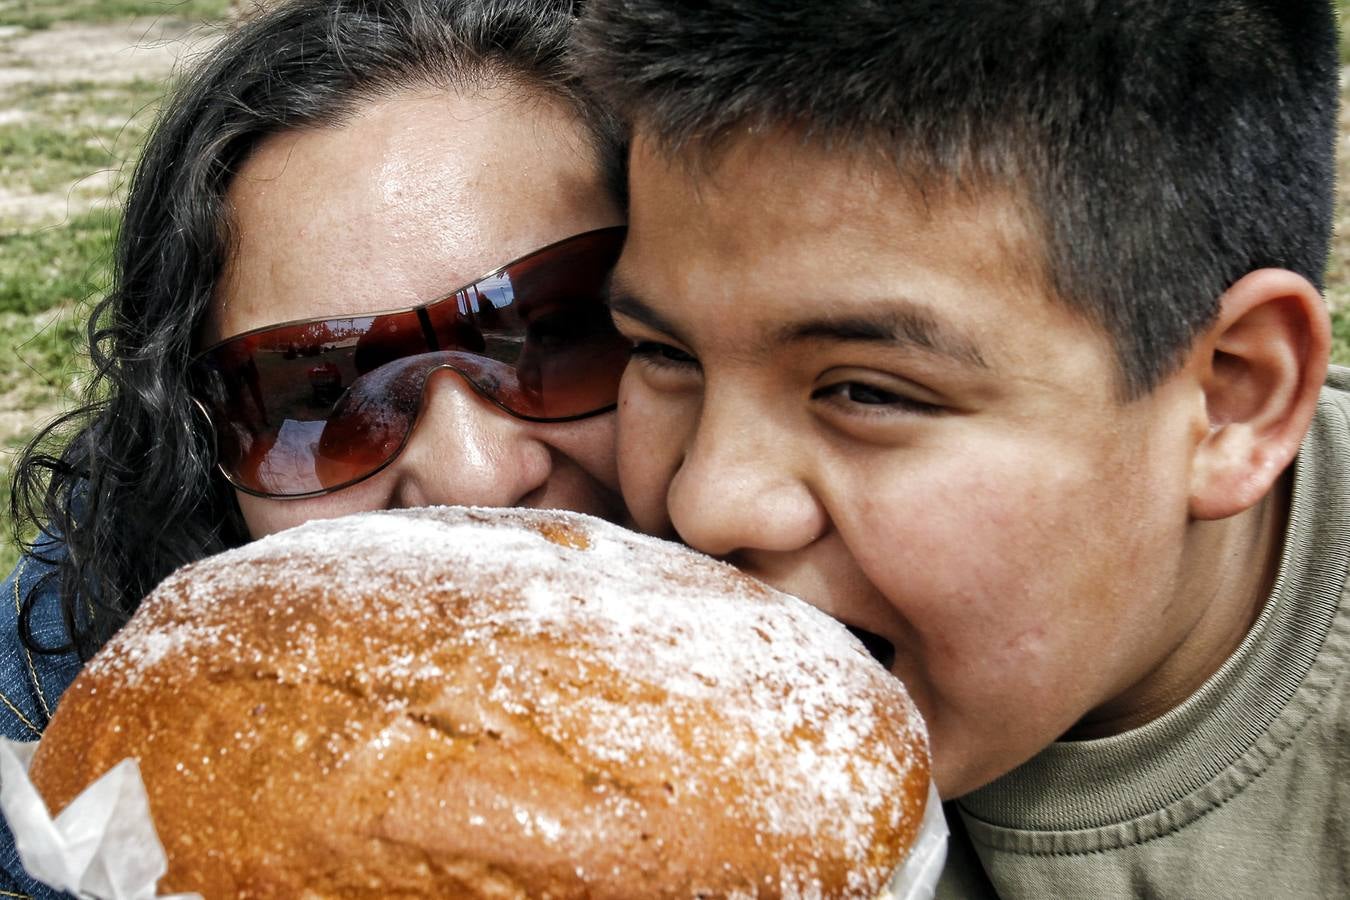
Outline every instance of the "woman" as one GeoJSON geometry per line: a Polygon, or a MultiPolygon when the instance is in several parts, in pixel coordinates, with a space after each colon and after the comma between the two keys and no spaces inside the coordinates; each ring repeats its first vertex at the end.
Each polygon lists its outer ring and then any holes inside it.
{"type": "MultiPolygon", "coordinates": [[[[627,348],[610,327],[599,292],[623,236],[619,132],[576,86],[563,63],[573,4],[531,0],[298,0],[250,20],[223,40],[167,104],[134,176],[118,241],[114,288],[91,317],[89,337],[96,376],[85,405],[46,430],[21,456],[15,472],[15,520],[38,523],[45,533],[5,584],[0,719],[9,738],[34,740],[80,665],[131,615],[143,594],[179,565],[304,520],[363,510],[433,504],[560,506],[612,517],[620,516],[612,447],[612,409],[627,348]],[[41,452],[58,431],[72,435],[56,453],[41,452]]],[[[4,840],[0,859],[15,892],[34,892],[4,840]]]]}

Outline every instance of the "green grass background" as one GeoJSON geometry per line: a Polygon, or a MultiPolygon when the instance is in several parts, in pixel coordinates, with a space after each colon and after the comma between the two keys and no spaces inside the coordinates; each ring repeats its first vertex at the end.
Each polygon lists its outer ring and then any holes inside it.
{"type": "MultiPolygon", "coordinates": [[[[26,429],[0,443],[0,576],[9,571],[17,557],[8,510],[12,455],[41,420],[58,411],[82,379],[82,317],[109,282],[108,262],[117,220],[115,202],[167,84],[156,79],[100,82],[74,80],[56,83],[45,82],[7,87],[9,116],[0,118],[0,188],[36,194],[98,195],[113,202],[84,211],[88,204],[71,204],[81,210],[37,222],[0,219],[0,413],[34,417],[26,429]]],[[[122,22],[132,18],[180,20],[185,23],[223,22],[229,13],[229,0],[0,0],[0,51],[4,38],[72,23],[122,22]]],[[[1337,237],[1328,273],[1327,298],[1333,313],[1334,359],[1350,363],[1350,191],[1343,185],[1337,207],[1337,237]]],[[[1343,173],[1350,173],[1350,114],[1342,106],[1342,139],[1337,147],[1343,173]]],[[[1342,32],[1342,61],[1350,64],[1350,33],[1342,32]]],[[[1343,21],[1350,0],[1340,0],[1343,21]]]]}
{"type": "MultiPolygon", "coordinates": [[[[109,283],[109,261],[118,219],[115,205],[168,82],[156,79],[44,80],[2,85],[0,109],[0,189],[17,194],[53,198],[51,214],[14,216],[0,212],[0,415],[32,422],[0,442],[0,574],[10,571],[17,557],[8,510],[12,458],[21,444],[77,390],[85,369],[82,353],[84,315],[109,283]]],[[[137,23],[135,34],[156,24],[181,23],[184,28],[227,21],[230,0],[0,0],[0,65],[21,65],[5,53],[6,42],[69,24],[137,23]]]]}

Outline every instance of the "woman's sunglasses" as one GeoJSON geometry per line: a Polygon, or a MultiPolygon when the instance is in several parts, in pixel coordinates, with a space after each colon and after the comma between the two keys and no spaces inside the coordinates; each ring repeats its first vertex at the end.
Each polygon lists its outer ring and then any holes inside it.
{"type": "Polygon", "coordinates": [[[604,284],[620,252],[626,229],[615,227],[579,234],[530,253],[437,300],[413,308],[375,314],[290,322],[242,333],[210,347],[192,359],[192,392],[213,426],[221,470],[236,488],[257,496],[295,498],[337,491],[376,473],[396,458],[414,427],[429,374],[445,367],[462,375],[478,393],[514,417],[535,422],[562,422],[613,410],[630,347],[612,325],[604,297],[604,284]]]}

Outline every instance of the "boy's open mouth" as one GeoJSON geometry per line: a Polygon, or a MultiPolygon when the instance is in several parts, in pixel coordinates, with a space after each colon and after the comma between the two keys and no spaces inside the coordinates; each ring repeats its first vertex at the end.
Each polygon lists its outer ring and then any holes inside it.
{"type": "Polygon", "coordinates": [[[860,640],[872,656],[884,667],[889,671],[895,660],[895,647],[890,641],[881,636],[854,625],[846,625],[849,631],[860,640]]]}

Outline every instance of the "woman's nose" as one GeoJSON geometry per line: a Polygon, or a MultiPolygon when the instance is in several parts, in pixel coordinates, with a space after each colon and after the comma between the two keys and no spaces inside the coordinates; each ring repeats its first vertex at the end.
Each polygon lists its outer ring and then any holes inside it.
{"type": "Polygon", "coordinates": [[[548,484],[552,463],[548,448],[530,436],[526,423],[510,416],[474,390],[465,377],[452,369],[441,367],[427,377],[416,422],[399,457],[392,463],[397,479],[390,505],[397,507],[437,505],[517,506],[526,496],[548,484]]]}

